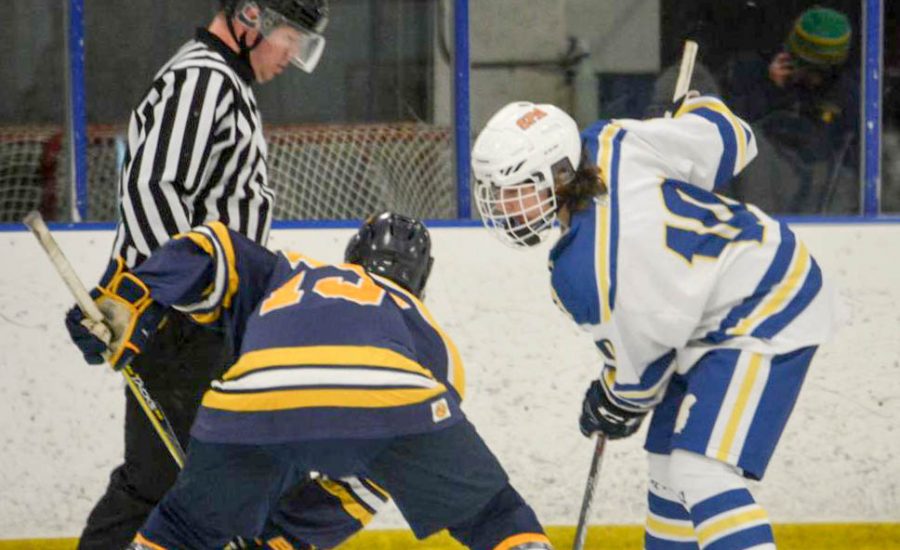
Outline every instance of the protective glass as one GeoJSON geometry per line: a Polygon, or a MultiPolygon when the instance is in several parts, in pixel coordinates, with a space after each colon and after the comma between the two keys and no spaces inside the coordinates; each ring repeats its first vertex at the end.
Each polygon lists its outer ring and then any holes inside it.
{"type": "Polygon", "coordinates": [[[514,247],[533,246],[545,239],[556,217],[557,203],[554,187],[551,182],[538,173],[532,179],[515,185],[498,186],[484,180],[476,179],[474,192],[476,204],[485,225],[503,242],[514,247]]]}
{"type": "Polygon", "coordinates": [[[269,8],[264,8],[261,13],[258,22],[258,29],[265,39],[278,46],[288,49],[291,55],[290,60],[293,65],[308,73],[313,72],[321,57],[325,47],[325,37],[309,29],[304,28],[288,19],[279,13],[269,8]]]}

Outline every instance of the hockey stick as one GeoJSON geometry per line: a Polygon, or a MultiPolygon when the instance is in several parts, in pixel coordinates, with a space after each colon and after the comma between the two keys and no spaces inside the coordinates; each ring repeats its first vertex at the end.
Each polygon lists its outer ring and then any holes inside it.
{"type": "Polygon", "coordinates": [[[698,51],[698,44],[694,41],[690,40],[686,40],[684,46],[679,72],[674,91],[673,98],[673,103],[677,102],[688,92],[698,51]]]}
{"type": "MultiPolygon", "coordinates": [[[[23,223],[30,229],[37,239],[58,273],[69,289],[83,313],[93,321],[104,321],[104,316],[73,269],[70,263],[53,237],[39,212],[31,211],[23,218],[23,223]]],[[[185,454],[171,425],[160,406],[153,400],[140,376],[129,365],[125,365],[120,371],[124,377],[129,388],[179,467],[183,467],[185,454]]]]}
{"type": "Polygon", "coordinates": [[[595,450],[590,466],[585,488],[584,494],[573,544],[573,550],[582,550],[586,540],[588,519],[592,508],[594,499],[593,497],[597,482],[600,467],[605,449],[606,437],[601,433],[597,435],[595,450]]]}

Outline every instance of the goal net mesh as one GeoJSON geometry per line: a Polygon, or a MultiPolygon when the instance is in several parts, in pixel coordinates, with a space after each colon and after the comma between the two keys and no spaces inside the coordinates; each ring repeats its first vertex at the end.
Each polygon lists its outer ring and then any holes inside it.
{"type": "MultiPolygon", "coordinates": [[[[326,125],[274,127],[267,129],[269,184],[276,194],[275,218],[281,220],[324,219],[357,219],[388,209],[423,218],[452,218],[456,216],[457,193],[454,174],[451,130],[447,127],[413,123],[326,125]]],[[[17,222],[30,210],[39,208],[47,219],[64,221],[70,219],[71,181],[67,149],[60,127],[0,127],[0,222],[17,222]]],[[[117,219],[117,197],[118,175],[124,150],[124,128],[99,126],[88,129],[88,152],[87,221],[113,221],[117,219]]]]}

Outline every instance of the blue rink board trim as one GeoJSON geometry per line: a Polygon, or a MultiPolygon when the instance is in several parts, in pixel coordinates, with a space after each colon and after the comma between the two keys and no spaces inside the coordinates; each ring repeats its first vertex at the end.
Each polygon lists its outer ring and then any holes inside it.
{"type": "MultiPolygon", "coordinates": [[[[358,220],[305,220],[303,221],[273,221],[272,229],[357,229],[362,221],[358,220]]],[[[48,222],[48,226],[51,231],[91,231],[114,230],[117,225],[113,222],[82,222],[78,223],[64,222],[48,222]]],[[[456,220],[438,219],[436,220],[425,220],[425,224],[430,228],[464,227],[482,227],[482,223],[478,220],[456,220]]],[[[15,232],[28,231],[23,223],[0,223],[0,232],[15,232]]],[[[899,216],[896,223],[900,223],[899,216]]]]}
{"type": "MultiPolygon", "coordinates": [[[[900,215],[873,216],[777,216],[776,219],[795,225],[859,225],[882,224],[900,224],[900,215]]],[[[354,220],[307,220],[303,221],[274,221],[272,229],[354,229],[359,227],[360,221],[354,220]]],[[[111,222],[90,222],[70,223],[52,222],[47,225],[53,231],[91,231],[114,230],[117,224],[111,222]]],[[[480,220],[459,220],[438,219],[424,221],[429,228],[474,228],[483,227],[480,220]]],[[[0,223],[0,232],[17,232],[28,231],[23,223],[0,223]]]]}

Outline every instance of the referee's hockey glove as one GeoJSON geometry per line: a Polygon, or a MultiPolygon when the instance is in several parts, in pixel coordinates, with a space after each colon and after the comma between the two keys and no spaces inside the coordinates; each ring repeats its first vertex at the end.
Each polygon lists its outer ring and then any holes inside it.
{"type": "Polygon", "coordinates": [[[611,401],[604,390],[599,380],[594,380],[585,394],[582,411],[579,421],[580,429],[583,435],[590,437],[593,433],[601,432],[610,440],[623,438],[631,435],[638,430],[646,412],[636,412],[623,409],[611,401]]]}
{"type": "Polygon", "coordinates": [[[166,308],[151,299],[149,290],[144,283],[133,274],[119,270],[106,283],[95,288],[91,294],[106,319],[99,322],[88,319],[77,305],[67,312],[66,325],[72,339],[89,364],[99,364],[107,361],[116,370],[123,368],[146,347],[162,321],[166,308]]]}

